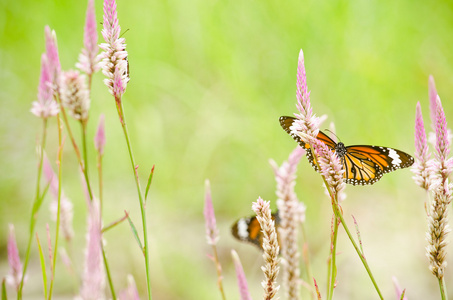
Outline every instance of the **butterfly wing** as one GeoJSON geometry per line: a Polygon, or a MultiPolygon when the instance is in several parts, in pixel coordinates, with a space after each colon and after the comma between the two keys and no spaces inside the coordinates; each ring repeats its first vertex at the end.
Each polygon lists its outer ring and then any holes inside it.
{"type": "Polygon", "coordinates": [[[364,145],[355,145],[346,147],[347,152],[344,157],[344,164],[345,172],[344,177],[347,183],[355,185],[363,185],[372,184],[378,181],[386,173],[402,168],[406,168],[410,166],[414,163],[413,157],[402,151],[388,147],[384,147],[364,145]]]}
{"type": "MultiPolygon", "coordinates": [[[[263,238],[263,234],[258,220],[255,214],[254,216],[241,218],[234,223],[231,229],[233,236],[240,241],[251,243],[253,244],[262,250],[263,238]]],[[[280,219],[277,211],[274,213],[272,213],[272,220],[274,220],[277,231],[277,236],[280,246],[280,241],[278,235],[278,230],[280,223],[280,219]]]]}
{"type": "MultiPolygon", "coordinates": [[[[283,116],[279,119],[281,127],[300,145],[300,146],[306,150],[306,155],[309,162],[316,171],[318,170],[316,163],[314,162],[314,158],[312,152],[309,145],[303,142],[297,132],[294,128],[293,124],[296,118],[287,116],[283,116]]],[[[331,150],[334,150],[336,146],[336,142],[334,141],[328,136],[321,131],[320,130],[316,138],[326,144],[331,150]]]]}

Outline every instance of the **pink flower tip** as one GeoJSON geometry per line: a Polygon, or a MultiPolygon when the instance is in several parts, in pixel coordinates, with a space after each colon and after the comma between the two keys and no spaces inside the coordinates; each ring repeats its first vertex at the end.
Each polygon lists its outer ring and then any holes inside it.
{"type": "Polygon", "coordinates": [[[98,38],[96,24],[95,9],[93,0],[88,0],[88,3],[86,15],[86,21],[84,31],[84,47],[79,57],[79,61],[75,66],[87,74],[90,75],[99,70],[98,45],[98,38]]]}
{"type": "Polygon", "coordinates": [[[51,73],[49,61],[47,56],[44,52],[41,57],[41,66],[40,83],[39,81],[37,100],[32,103],[32,107],[31,112],[38,117],[45,119],[57,115],[59,112],[59,107],[57,103],[53,98],[53,85],[51,77],[51,73]]]}
{"type": "Polygon", "coordinates": [[[209,180],[205,180],[205,198],[204,215],[206,223],[206,232],[207,240],[208,244],[215,245],[217,242],[219,238],[218,234],[218,230],[216,226],[216,220],[213,206],[212,201],[210,186],[209,180]]]}
{"type": "Polygon", "coordinates": [[[61,67],[59,59],[56,34],[54,30],[51,30],[49,26],[45,27],[46,50],[46,54],[48,59],[51,77],[51,82],[55,88],[58,84],[61,67]]]}
{"type": "Polygon", "coordinates": [[[7,245],[8,260],[10,268],[10,271],[6,278],[7,283],[12,286],[18,291],[22,277],[22,266],[17,245],[15,236],[14,225],[9,224],[9,233],[7,245]]]}
{"type": "Polygon", "coordinates": [[[231,253],[235,268],[237,279],[241,300],[250,300],[252,299],[250,295],[247,282],[243,268],[241,262],[237,253],[235,250],[231,250],[231,253]]]}
{"type": "Polygon", "coordinates": [[[104,147],[106,142],[105,133],[105,118],[104,114],[101,114],[99,120],[99,122],[94,140],[95,149],[96,149],[101,156],[103,155],[104,151],[104,147]]]}

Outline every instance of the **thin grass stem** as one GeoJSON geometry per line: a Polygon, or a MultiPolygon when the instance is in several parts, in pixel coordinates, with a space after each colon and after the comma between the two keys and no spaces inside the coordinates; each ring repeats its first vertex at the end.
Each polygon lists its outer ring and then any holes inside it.
{"type": "Polygon", "coordinates": [[[52,296],[53,287],[55,279],[55,274],[56,260],[58,247],[59,235],[61,215],[60,211],[61,207],[61,199],[62,189],[61,185],[62,175],[62,154],[63,150],[62,129],[61,118],[57,114],[58,135],[59,141],[58,158],[57,162],[58,166],[58,188],[57,211],[56,229],[55,238],[55,243],[53,256],[52,269],[52,275],[50,284],[49,293],[48,299],[51,300],[52,296]]]}
{"type": "Polygon", "coordinates": [[[438,279],[441,296],[441,298],[442,300],[446,300],[448,299],[446,286],[445,283],[444,277],[441,278],[443,279],[438,279]]]}
{"type": "Polygon", "coordinates": [[[137,191],[138,194],[142,221],[144,240],[145,269],[147,285],[148,299],[152,300],[149,268],[149,253],[148,240],[147,229],[146,214],[145,205],[140,186],[140,183],[137,176],[136,177],[135,161],[128,133],[125,116],[123,112],[123,105],[121,99],[115,99],[120,120],[122,126],[128,149],[131,164],[133,175],[135,179],[137,191]]]}
{"type": "Polygon", "coordinates": [[[21,280],[19,288],[17,295],[17,300],[22,299],[22,293],[24,282],[24,280],[29,261],[34,229],[36,224],[36,220],[38,211],[39,210],[41,201],[40,200],[41,195],[40,194],[40,184],[43,164],[44,150],[46,142],[47,132],[47,120],[45,117],[43,120],[43,130],[41,143],[39,151],[40,159],[39,157],[38,171],[36,185],[36,192],[30,218],[29,236],[24,263],[21,280]]]}

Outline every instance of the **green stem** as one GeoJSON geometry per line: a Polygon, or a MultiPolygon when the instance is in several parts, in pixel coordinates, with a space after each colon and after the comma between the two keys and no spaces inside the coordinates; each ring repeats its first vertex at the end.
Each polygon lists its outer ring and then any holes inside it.
{"type": "Polygon", "coordinates": [[[87,123],[82,121],[81,123],[82,131],[82,137],[83,157],[83,171],[89,195],[91,201],[93,200],[93,196],[89,182],[88,169],[87,149],[86,136],[86,131],[87,127],[86,125],[87,123]]]}
{"type": "MultiPolygon", "coordinates": [[[[105,252],[103,245],[101,248],[102,250],[103,259],[109,285],[111,294],[112,295],[112,299],[117,299],[111,275],[105,252]]],[[[102,245],[102,242],[101,243],[102,245]]]]}
{"type": "Polygon", "coordinates": [[[37,178],[36,185],[36,192],[31,214],[30,218],[29,237],[24,263],[21,280],[19,288],[17,295],[17,300],[22,299],[22,293],[26,271],[28,266],[30,255],[31,246],[33,237],[33,234],[36,222],[38,210],[39,210],[41,201],[40,200],[40,183],[42,172],[43,161],[45,144],[46,143],[47,129],[47,120],[45,117],[43,120],[43,134],[41,143],[39,151],[40,157],[39,161],[37,178]]]}
{"type": "Polygon", "coordinates": [[[330,269],[330,280],[328,298],[326,299],[332,299],[333,297],[334,290],[337,271],[336,266],[336,248],[337,244],[338,228],[338,220],[336,216],[334,222],[334,228],[332,242],[331,254],[330,269]]]}
{"type": "Polygon", "coordinates": [[[445,283],[444,277],[440,278],[442,279],[438,279],[441,296],[441,298],[442,300],[446,300],[448,299],[447,292],[446,288],[445,283]]]}
{"type": "Polygon", "coordinates": [[[144,202],[142,195],[139,181],[137,175],[136,177],[135,161],[132,150],[129,137],[126,123],[125,116],[123,112],[123,107],[120,97],[115,99],[120,120],[123,130],[127,145],[130,158],[131,166],[135,180],[139,201],[141,213],[142,222],[144,239],[144,245],[145,265],[147,284],[148,299],[150,300],[152,299],[151,290],[150,280],[149,265],[149,256],[148,237],[147,233],[146,212],[144,202]]]}
{"type": "Polygon", "coordinates": [[[213,243],[212,248],[213,246],[214,260],[216,267],[218,278],[218,286],[223,300],[226,300],[226,298],[223,287],[222,280],[222,275],[221,266],[218,257],[216,247],[213,243]]]}
{"type": "Polygon", "coordinates": [[[364,266],[376,290],[381,300],[383,297],[375,280],[373,276],[370,268],[365,258],[361,252],[359,246],[358,246],[349,230],[345,221],[341,213],[338,213],[337,217],[340,218],[340,221],[348,236],[364,266]]]}
{"type": "Polygon", "coordinates": [[[58,246],[59,237],[60,223],[61,215],[60,217],[61,199],[62,189],[61,185],[62,175],[62,154],[63,150],[62,135],[62,130],[60,117],[61,116],[57,115],[58,133],[59,140],[58,159],[58,188],[57,211],[56,230],[55,237],[55,241],[53,257],[52,270],[52,276],[49,291],[49,295],[48,299],[51,300],[52,296],[53,287],[55,279],[55,273],[56,261],[58,246]]]}

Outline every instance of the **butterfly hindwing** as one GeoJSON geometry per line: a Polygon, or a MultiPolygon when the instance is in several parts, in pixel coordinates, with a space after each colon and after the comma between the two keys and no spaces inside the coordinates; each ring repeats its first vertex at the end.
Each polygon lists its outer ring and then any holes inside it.
{"type": "MultiPolygon", "coordinates": [[[[340,149],[345,151],[337,152],[345,170],[344,177],[346,183],[354,185],[369,185],[379,181],[384,174],[402,168],[406,168],[410,166],[414,163],[413,157],[402,151],[393,148],[365,145],[357,145],[345,147],[342,143],[337,143],[321,131],[318,132],[317,139],[323,142],[333,151],[340,149]]],[[[296,119],[292,117],[286,117],[284,116],[279,119],[281,125],[286,132],[292,136],[300,146],[307,150],[306,155],[310,163],[317,172],[318,170],[312,151],[309,146],[301,140],[293,124],[296,119]]]]}
{"type": "MultiPolygon", "coordinates": [[[[262,250],[263,238],[263,234],[258,220],[255,214],[253,216],[241,218],[233,224],[231,230],[234,237],[239,240],[244,242],[248,242],[253,244],[262,250]]],[[[278,211],[272,214],[272,219],[274,220],[277,231],[277,238],[278,236],[278,230],[280,223],[280,219],[278,215],[278,211]]]]}

